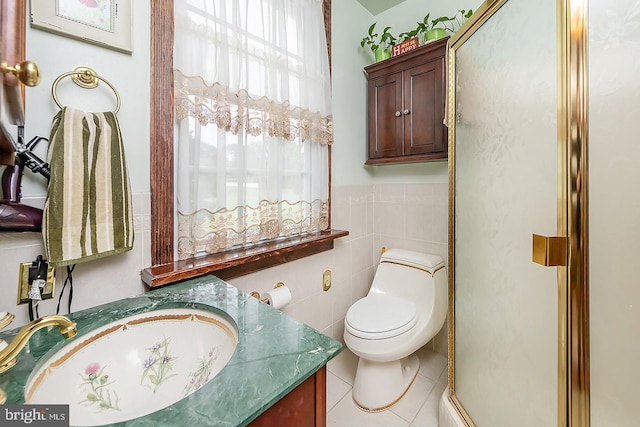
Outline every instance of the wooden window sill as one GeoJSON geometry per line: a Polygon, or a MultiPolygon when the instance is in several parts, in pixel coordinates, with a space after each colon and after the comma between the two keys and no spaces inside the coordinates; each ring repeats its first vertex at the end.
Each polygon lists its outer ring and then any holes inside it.
{"type": "Polygon", "coordinates": [[[325,251],[333,249],[335,239],[347,236],[348,231],[330,229],[326,231],[257,245],[251,247],[202,256],[147,268],[141,272],[142,281],[151,288],[167,285],[206,274],[213,274],[224,280],[230,279],[252,273],[265,268],[271,267],[325,251]]]}

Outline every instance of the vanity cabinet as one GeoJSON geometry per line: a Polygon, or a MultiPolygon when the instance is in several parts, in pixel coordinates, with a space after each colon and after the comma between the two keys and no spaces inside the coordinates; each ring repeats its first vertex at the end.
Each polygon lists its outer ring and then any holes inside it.
{"type": "Polygon", "coordinates": [[[370,65],[364,69],[368,80],[367,98],[368,108],[368,159],[365,164],[370,165],[438,160],[446,159],[448,154],[447,129],[443,122],[445,113],[446,57],[446,44],[448,37],[429,43],[410,52],[370,65]]]}
{"type": "MultiPolygon", "coordinates": [[[[326,423],[326,364],[342,350],[341,343],[247,295],[235,287],[210,274],[155,289],[140,295],[108,303],[70,314],[68,318],[78,325],[78,338],[115,320],[163,309],[197,307],[223,317],[234,324],[239,338],[233,355],[222,371],[201,388],[175,403],[143,416],[118,423],[123,426],[156,425],[167,427],[200,426],[307,427],[323,427],[326,423]]],[[[10,372],[0,374],[0,388],[6,392],[8,404],[24,405],[29,375],[43,364],[43,355],[48,354],[62,339],[58,333],[42,334],[29,342],[29,351],[20,352],[18,363],[10,372]]],[[[19,330],[1,330],[0,339],[12,341],[19,330]]],[[[152,404],[153,395],[142,396],[141,404],[152,404]]],[[[93,419],[107,425],[106,414],[93,419]]],[[[60,398],[75,402],[72,395],[67,395],[60,398]]],[[[83,424],[75,421],[71,410],[71,425],[83,424]]]]}
{"type": "Polygon", "coordinates": [[[248,425],[251,427],[280,427],[285,426],[308,427],[324,427],[326,424],[326,366],[324,366],[308,378],[248,425]]]}

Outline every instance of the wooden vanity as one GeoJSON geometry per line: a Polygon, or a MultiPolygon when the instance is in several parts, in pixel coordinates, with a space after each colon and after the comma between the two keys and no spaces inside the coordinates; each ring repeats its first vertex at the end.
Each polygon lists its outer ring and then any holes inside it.
{"type": "MultiPolygon", "coordinates": [[[[70,314],[68,318],[77,323],[78,334],[72,340],[81,340],[97,328],[131,315],[172,308],[191,308],[214,311],[234,322],[238,332],[238,344],[231,358],[222,370],[197,391],[171,405],[144,416],[119,423],[118,426],[159,425],[170,427],[216,425],[233,426],[314,427],[326,425],[326,364],[343,349],[341,343],[290,317],[214,276],[204,276],[199,278],[152,290],[141,295],[116,301],[70,314]]],[[[69,343],[59,334],[40,330],[30,343],[28,352],[20,352],[16,366],[0,376],[0,389],[7,391],[7,404],[24,404],[24,390],[31,372],[60,348],[69,343]]],[[[0,338],[10,342],[19,329],[0,331],[0,338]]],[[[178,381],[173,385],[181,389],[183,385],[178,381]]],[[[140,403],[122,401],[120,405],[140,403]]]]}
{"type": "Polygon", "coordinates": [[[250,427],[281,427],[285,426],[308,427],[322,427],[326,425],[326,366],[323,367],[297,387],[276,403],[254,421],[249,424],[250,427]]]}

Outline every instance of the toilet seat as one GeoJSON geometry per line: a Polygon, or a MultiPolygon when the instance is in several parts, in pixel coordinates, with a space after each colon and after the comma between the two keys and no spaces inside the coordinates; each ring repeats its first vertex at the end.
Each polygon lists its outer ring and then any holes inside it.
{"type": "Polygon", "coordinates": [[[350,307],[345,318],[345,329],[354,336],[366,339],[382,339],[397,336],[411,329],[417,322],[417,305],[406,299],[384,294],[373,294],[359,300],[350,307]]]}

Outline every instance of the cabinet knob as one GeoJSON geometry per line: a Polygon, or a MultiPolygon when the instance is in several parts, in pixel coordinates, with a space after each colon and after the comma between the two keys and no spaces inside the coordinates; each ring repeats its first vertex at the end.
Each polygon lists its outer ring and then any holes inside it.
{"type": "Polygon", "coordinates": [[[404,115],[408,115],[410,114],[410,110],[409,109],[405,109],[404,111],[404,115]]]}
{"type": "Polygon", "coordinates": [[[399,111],[396,111],[395,114],[396,117],[399,117],[403,114],[399,111]]]}

